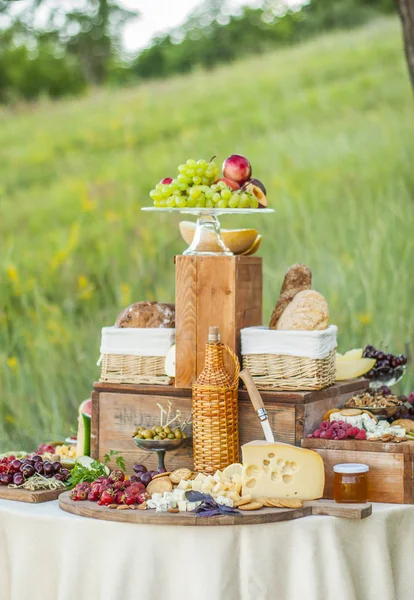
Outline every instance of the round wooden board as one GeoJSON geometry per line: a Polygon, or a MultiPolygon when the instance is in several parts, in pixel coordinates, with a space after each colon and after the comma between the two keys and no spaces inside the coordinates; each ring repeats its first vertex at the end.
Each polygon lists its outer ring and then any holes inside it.
{"type": "Polygon", "coordinates": [[[298,509],[263,508],[255,511],[245,511],[238,515],[227,516],[201,517],[191,512],[171,513],[158,513],[154,510],[124,510],[110,509],[93,502],[85,501],[71,501],[68,491],[59,496],[59,505],[62,510],[80,516],[104,520],[142,524],[172,526],[211,526],[260,524],[291,520],[312,515],[312,507],[308,506],[298,509]]]}

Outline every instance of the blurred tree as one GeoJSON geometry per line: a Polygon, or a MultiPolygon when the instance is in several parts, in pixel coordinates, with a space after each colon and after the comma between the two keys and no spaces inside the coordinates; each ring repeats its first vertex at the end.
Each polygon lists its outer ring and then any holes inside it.
{"type": "Polygon", "coordinates": [[[405,43],[405,52],[412,85],[414,92],[414,0],[397,0],[397,3],[400,15],[405,43]]]}
{"type": "Polygon", "coordinates": [[[102,84],[107,77],[110,60],[120,52],[121,45],[120,38],[123,26],[130,19],[137,16],[139,12],[126,9],[113,0],[89,0],[85,9],[71,10],[65,14],[65,25],[59,29],[59,35],[62,43],[66,43],[68,50],[79,58],[84,75],[87,81],[94,84],[102,84]]]}

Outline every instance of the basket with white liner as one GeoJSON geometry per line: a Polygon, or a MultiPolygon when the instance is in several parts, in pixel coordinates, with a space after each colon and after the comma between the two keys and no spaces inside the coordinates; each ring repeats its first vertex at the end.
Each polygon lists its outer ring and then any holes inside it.
{"type": "Polygon", "coordinates": [[[319,390],[329,386],[335,382],[335,358],[337,343],[337,329],[336,325],[330,325],[327,329],[310,331],[288,330],[276,330],[265,327],[249,327],[241,330],[241,351],[244,368],[249,370],[258,389],[265,390],[283,390],[287,391],[312,390],[319,390]]]}
{"type": "Polygon", "coordinates": [[[168,352],[175,342],[175,328],[131,328],[103,327],[102,331],[101,348],[100,347],[101,357],[98,364],[101,364],[101,373],[100,382],[120,383],[172,385],[172,378],[165,374],[165,360],[168,352]]]}

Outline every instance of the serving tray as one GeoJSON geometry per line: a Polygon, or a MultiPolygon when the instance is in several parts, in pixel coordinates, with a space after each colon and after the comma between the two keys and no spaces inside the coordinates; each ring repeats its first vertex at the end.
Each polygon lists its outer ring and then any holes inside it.
{"type": "Polygon", "coordinates": [[[0,485],[0,499],[23,502],[30,503],[41,503],[56,500],[66,489],[32,491],[4,486],[0,485]]]}
{"type": "Polygon", "coordinates": [[[254,511],[245,511],[238,515],[224,515],[209,517],[203,517],[191,512],[171,513],[158,513],[154,510],[119,510],[97,505],[97,503],[86,501],[71,501],[68,491],[59,496],[59,505],[62,510],[77,515],[102,520],[154,525],[175,526],[211,526],[234,525],[246,525],[270,523],[293,520],[313,515],[326,515],[357,519],[367,518],[372,512],[372,504],[340,504],[330,501],[319,501],[305,502],[304,508],[294,509],[264,508],[254,511]]]}

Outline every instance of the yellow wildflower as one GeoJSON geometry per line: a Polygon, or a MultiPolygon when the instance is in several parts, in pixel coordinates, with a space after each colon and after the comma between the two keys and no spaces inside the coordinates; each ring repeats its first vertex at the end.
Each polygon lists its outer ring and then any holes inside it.
{"type": "Polygon", "coordinates": [[[7,359],[7,364],[10,369],[14,371],[17,370],[18,364],[17,358],[13,356],[12,356],[7,359]]]}
{"type": "Polygon", "coordinates": [[[372,323],[372,315],[369,313],[362,313],[359,315],[359,319],[362,325],[368,325],[372,323]]]}
{"type": "Polygon", "coordinates": [[[129,284],[127,283],[121,283],[121,305],[129,305],[131,302],[131,289],[129,284]]]}

